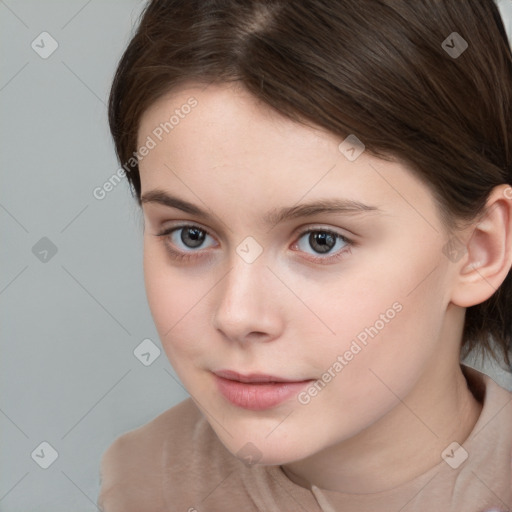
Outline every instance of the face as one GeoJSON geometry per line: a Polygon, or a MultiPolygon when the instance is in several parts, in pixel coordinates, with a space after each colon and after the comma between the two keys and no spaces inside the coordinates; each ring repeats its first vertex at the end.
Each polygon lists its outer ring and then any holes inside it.
{"type": "Polygon", "coordinates": [[[398,404],[396,397],[408,395],[435,364],[456,354],[455,345],[444,339],[450,270],[442,249],[446,240],[431,192],[407,168],[396,162],[384,162],[364,152],[358,156],[342,138],[317,128],[300,125],[273,113],[237,85],[181,88],[156,102],[143,114],[137,144],[151,146],[140,161],[144,222],[144,274],[149,305],[165,351],[172,366],[224,445],[234,454],[255,456],[261,464],[280,464],[301,459],[346,441],[378,421],[398,404]],[[173,113],[172,129],[161,129],[173,113]],[[342,208],[326,207],[329,201],[337,201],[342,208]]]}

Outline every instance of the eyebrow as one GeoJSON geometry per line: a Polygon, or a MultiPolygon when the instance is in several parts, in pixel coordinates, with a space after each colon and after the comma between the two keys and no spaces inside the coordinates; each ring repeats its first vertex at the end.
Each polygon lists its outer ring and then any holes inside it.
{"type": "MultiPolygon", "coordinates": [[[[340,198],[333,198],[331,199],[323,199],[312,202],[271,210],[263,216],[263,222],[270,225],[275,225],[287,220],[313,216],[319,214],[360,214],[372,212],[382,212],[381,208],[371,205],[367,205],[358,201],[340,198]]],[[[190,214],[207,219],[211,216],[204,210],[195,205],[184,200],[171,195],[160,189],[156,189],[144,193],[141,197],[141,203],[155,203],[178,209],[190,214]]]]}

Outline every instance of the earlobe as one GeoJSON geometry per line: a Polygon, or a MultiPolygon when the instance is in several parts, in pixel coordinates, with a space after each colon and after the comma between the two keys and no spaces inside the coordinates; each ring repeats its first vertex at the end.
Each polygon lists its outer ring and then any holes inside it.
{"type": "Polygon", "coordinates": [[[467,307],[482,303],[494,294],[505,279],[512,265],[512,188],[505,184],[494,188],[488,199],[484,214],[465,230],[463,239],[466,240],[466,255],[458,263],[458,271],[455,277],[456,281],[451,301],[458,306],[467,307]]]}

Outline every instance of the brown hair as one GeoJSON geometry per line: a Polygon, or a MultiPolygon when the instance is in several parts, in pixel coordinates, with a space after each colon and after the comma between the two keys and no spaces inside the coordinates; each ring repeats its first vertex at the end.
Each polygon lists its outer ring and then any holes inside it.
{"type": "MultiPolygon", "coordinates": [[[[395,158],[405,163],[432,191],[445,225],[450,229],[483,213],[487,198],[495,186],[512,181],[512,54],[498,8],[492,0],[152,0],[146,5],[134,35],[118,64],[109,99],[109,122],[120,164],[131,162],[127,178],[140,205],[140,174],[135,155],[140,117],[152,103],[181,84],[238,82],[257,98],[293,121],[319,126],[343,138],[354,133],[364,143],[369,154],[384,159],[395,158]],[[459,55],[448,52],[449,48],[463,49],[455,32],[467,42],[468,48],[459,55]]],[[[466,356],[476,347],[498,359],[495,346],[508,366],[512,335],[512,275],[510,271],[501,286],[486,302],[467,308],[462,343],[466,356]]]]}

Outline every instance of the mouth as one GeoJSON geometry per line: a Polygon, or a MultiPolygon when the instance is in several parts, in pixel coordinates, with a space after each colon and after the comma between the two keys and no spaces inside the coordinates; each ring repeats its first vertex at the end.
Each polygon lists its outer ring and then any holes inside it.
{"type": "Polygon", "coordinates": [[[235,371],[229,370],[220,370],[213,373],[219,391],[223,397],[233,405],[248,410],[259,411],[273,408],[295,396],[306,386],[316,379],[293,379],[258,373],[247,374],[245,375],[235,371]]]}
{"type": "Polygon", "coordinates": [[[313,380],[311,379],[289,379],[265,374],[255,373],[250,374],[246,375],[230,370],[221,370],[213,372],[218,376],[229,380],[236,381],[244,383],[256,384],[261,383],[275,383],[298,382],[303,382],[307,380],[313,380]]]}

